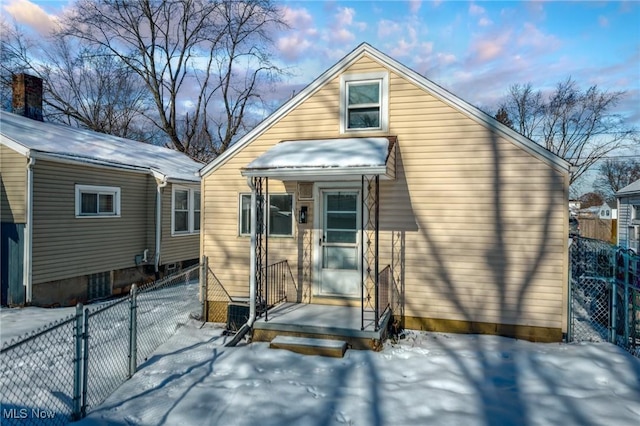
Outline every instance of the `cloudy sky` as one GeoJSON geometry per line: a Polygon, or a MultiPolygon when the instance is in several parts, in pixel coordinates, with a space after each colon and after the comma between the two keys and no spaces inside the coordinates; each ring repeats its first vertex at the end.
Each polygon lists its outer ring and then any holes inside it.
{"type": "MultiPolygon", "coordinates": [[[[506,93],[511,84],[531,82],[535,89],[548,90],[567,77],[572,77],[583,89],[594,84],[607,91],[626,91],[626,96],[617,109],[640,128],[640,1],[609,2],[597,1],[575,2],[529,1],[525,2],[503,1],[283,1],[279,3],[291,28],[276,36],[279,59],[294,75],[280,93],[290,93],[303,87],[362,42],[367,42],[469,102],[491,110],[506,93]]],[[[47,32],[53,20],[72,0],[61,1],[43,0],[0,0],[2,13],[42,34],[47,32]]]]}

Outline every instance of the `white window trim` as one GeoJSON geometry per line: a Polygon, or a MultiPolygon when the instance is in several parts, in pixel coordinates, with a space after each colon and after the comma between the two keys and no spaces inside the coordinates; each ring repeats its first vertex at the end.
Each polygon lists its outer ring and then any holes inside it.
{"type": "Polygon", "coordinates": [[[87,218],[119,218],[121,215],[121,189],[118,187],[105,186],[89,185],[75,184],[75,217],[84,219],[87,218]],[[92,214],[82,213],[81,209],[82,203],[82,193],[108,194],[113,196],[114,210],[114,214],[100,214],[102,213],[92,214]]]}
{"type": "MultiPolygon", "coordinates": [[[[194,221],[194,207],[195,193],[201,191],[200,188],[192,188],[184,186],[174,185],[172,186],[171,207],[171,235],[176,236],[195,235],[200,233],[200,229],[194,229],[195,222],[194,221]],[[175,194],[177,190],[180,191],[186,191],[188,194],[188,229],[185,231],[175,231],[175,194]]],[[[200,211],[202,219],[202,205],[200,211]]]]}
{"type": "Polygon", "coordinates": [[[384,132],[388,131],[388,103],[389,99],[388,92],[388,86],[389,78],[387,72],[374,72],[370,73],[360,73],[342,74],[340,80],[340,133],[356,133],[363,132],[380,131],[384,132]],[[350,129],[347,126],[347,116],[348,112],[347,103],[347,83],[360,82],[364,83],[369,81],[380,81],[380,127],[374,128],[350,129]]]}
{"type": "MultiPolygon", "coordinates": [[[[277,234],[273,235],[267,230],[269,237],[276,238],[291,238],[295,236],[295,225],[297,220],[296,213],[295,197],[293,193],[285,192],[278,192],[276,193],[268,193],[269,197],[276,195],[287,195],[291,196],[292,203],[291,234],[277,234]]],[[[252,193],[243,193],[239,193],[238,200],[238,235],[242,237],[249,237],[251,233],[242,233],[242,199],[244,195],[250,197],[252,193]]],[[[266,227],[266,215],[262,218],[265,222],[265,229],[266,227]]]]}

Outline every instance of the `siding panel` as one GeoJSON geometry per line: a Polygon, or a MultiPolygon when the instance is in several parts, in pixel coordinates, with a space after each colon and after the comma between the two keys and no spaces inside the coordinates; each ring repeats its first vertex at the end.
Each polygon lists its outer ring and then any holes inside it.
{"type": "Polygon", "coordinates": [[[154,206],[149,205],[147,191],[150,176],[143,174],[51,162],[39,159],[34,166],[33,265],[33,280],[34,284],[94,273],[126,268],[135,266],[135,256],[140,255],[147,246],[147,220],[153,216],[154,206]],[[121,188],[121,218],[75,218],[75,184],[113,186],[121,188]]]}
{"type": "Polygon", "coordinates": [[[1,187],[0,202],[0,217],[2,222],[13,223],[26,223],[26,206],[25,202],[26,198],[26,170],[27,160],[24,156],[3,145],[0,145],[0,183],[1,187]]]}

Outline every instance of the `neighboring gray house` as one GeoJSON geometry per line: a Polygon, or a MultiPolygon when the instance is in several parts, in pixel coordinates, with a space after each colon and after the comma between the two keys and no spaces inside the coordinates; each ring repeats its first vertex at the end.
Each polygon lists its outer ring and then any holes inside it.
{"type": "MultiPolygon", "coordinates": [[[[94,132],[41,121],[6,112],[0,112],[1,230],[1,262],[2,304],[17,305],[31,304],[40,306],[67,305],[125,292],[132,283],[146,281],[170,271],[198,261],[200,224],[200,179],[197,174],[201,164],[174,150],[94,132]]],[[[38,105],[18,110],[26,115],[38,109],[38,105]]]]}
{"type": "Polygon", "coordinates": [[[622,247],[631,249],[636,253],[640,253],[640,179],[634,182],[618,191],[616,195],[618,202],[618,245],[622,247]]]}

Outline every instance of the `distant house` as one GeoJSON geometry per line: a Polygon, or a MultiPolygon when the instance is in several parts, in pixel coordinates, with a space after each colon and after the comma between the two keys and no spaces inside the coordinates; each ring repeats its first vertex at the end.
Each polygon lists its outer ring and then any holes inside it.
{"type": "Polygon", "coordinates": [[[632,250],[636,253],[640,253],[640,179],[634,182],[618,191],[616,195],[618,202],[618,245],[632,250]]]}
{"type": "Polygon", "coordinates": [[[581,202],[578,200],[569,200],[569,207],[570,215],[575,217],[576,216],[577,216],[581,206],[581,202]]]}
{"type": "MultiPolygon", "coordinates": [[[[41,122],[41,114],[29,114],[42,109],[40,92],[39,99],[27,101],[26,108],[16,108],[22,115],[0,111],[1,222],[2,304],[64,305],[105,297],[126,290],[130,284],[156,276],[198,260],[199,253],[200,205],[200,179],[197,174],[201,165],[183,154],[170,149],[61,125],[41,122]]],[[[21,76],[22,85],[14,86],[14,99],[21,97],[21,88],[30,94],[37,93],[42,82],[29,76],[21,76]]]]}
{"type": "MultiPolygon", "coordinates": [[[[341,332],[343,337],[384,328],[387,312],[407,328],[443,331],[489,333],[542,341],[560,341],[567,324],[569,209],[556,207],[568,205],[569,163],[371,46],[363,43],[305,88],[223,154],[202,169],[203,210],[202,253],[208,259],[210,283],[207,305],[210,319],[231,300],[259,298],[273,266],[285,261],[296,280],[296,289],[288,294],[289,311],[301,322],[313,318],[322,323],[305,333],[341,335],[329,321],[337,316],[332,309],[351,308],[358,328],[341,332]]],[[[302,333],[304,323],[278,326],[277,321],[254,322],[254,340],[275,334],[302,333]]]]}

